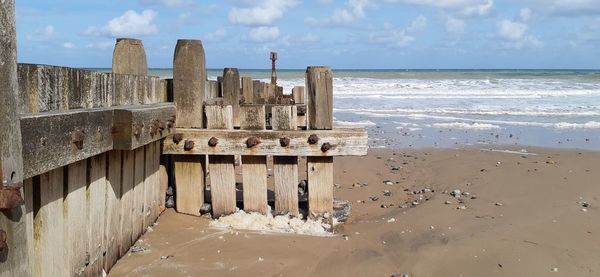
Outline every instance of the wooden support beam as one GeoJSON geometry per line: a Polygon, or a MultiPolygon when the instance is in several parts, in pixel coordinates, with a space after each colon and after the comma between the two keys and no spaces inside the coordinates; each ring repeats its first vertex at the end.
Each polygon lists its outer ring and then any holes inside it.
{"type": "Polygon", "coordinates": [[[20,118],[23,148],[24,171],[25,177],[29,178],[72,163],[112,150],[113,146],[111,130],[112,130],[113,111],[109,109],[91,109],[87,110],[76,110],[60,112],[51,112],[36,114],[28,114],[20,118]]]}
{"type": "Polygon", "coordinates": [[[301,156],[363,156],[367,154],[367,143],[368,137],[365,129],[347,129],[341,128],[332,130],[290,131],[221,130],[177,129],[175,135],[167,137],[164,142],[163,154],[189,155],[278,155],[301,156]],[[245,145],[249,137],[256,137],[262,142],[250,149],[245,145]],[[218,139],[218,144],[212,148],[207,142],[213,137],[218,139]],[[281,146],[280,138],[290,138],[289,146],[281,146]],[[311,135],[315,135],[319,139],[314,145],[308,142],[311,135]],[[194,147],[188,150],[184,149],[185,141],[193,142],[194,147]],[[326,152],[322,148],[325,143],[329,143],[329,148],[326,152]]]}
{"type": "MultiPolygon", "coordinates": [[[[235,212],[236,208],[236,199],[235,176],[234,166],[235,160],[233,155],[209,155],[209,166],[213,217],[218,218],[221,216],[230,214],[235,212]]],[[[231,106],[206,106],[207,122],[208,129],[219,129],[223,132],[230,132],[233,128],[233,114],[231,106]]],[[[210,137],[203,143],[208,144],[210,137]]],[[[209,130],[200,130],[203,132],[209,130]]]]}
{"type": "MultiPolygon", "coordinates": [[[[248,156],[246,155],[242,157],[243,196],[244,210],[247,212],[258,212],[266,215],[268,211],[267,190],[267,156],[248,156]]],[[[246,130],[266,130],[265,111],[264,106],[246,106],[240,107],[241,123],[241,129],[246,130]]],[[[249,138],[246,142],[246,147],[251,150],[254,146],[252,145],[262,143],[257,139],[249,138]]]]}
{"type": "MultiPolygon", "coordinates": [[[[275,194],[275,210],[276,214],[289,214],[293,216],[299,216],[298,197],[298,156],[273,156],[273,163],[274,190],[275,194]]],[[[297,115],[296,106],[279,106],[273,108],[272,125],[274,131],[287,130],[296,130],[297,115]]]]}
{"type": "Polygon", "coordinates": [[[115,108],[114,113],[113,126],[112,130],[115,150],[132,150],[163,138],[171,134],[175,129],[176,110],[173,103],[159,103],[161,104],[141,105],[115,108]]]}
{"type": "MultiPolygon", "coordinates": [[[[306,86],[308,98],[308,126],[309,132],[314,132],[311,130],[331,130],[333,127],[333,75],[330,67],[308,67],[306,73],[306,86]]],[[[307,157],[308,183],[309,216],[313,218],[323,217],[332,223],[333,201],[333,157],[307,157]]]]}

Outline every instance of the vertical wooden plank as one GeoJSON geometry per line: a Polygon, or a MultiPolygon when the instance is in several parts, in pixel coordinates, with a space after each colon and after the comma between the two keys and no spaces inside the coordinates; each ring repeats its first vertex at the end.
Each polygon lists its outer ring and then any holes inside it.
{"type": "Polygon", "coordinates": [[[292,90],[292,94],[294,101],[295,104],[304,104],[305,95],[304,86],[295,86],[292,90]]]}
{"type": "Polygon", "coordinates": [[[254,98],[253,86],[253,82],[251,77],[242,77],[242,92],[244,99],[244,103],[247,104],[253,104],[254,102],[253,98],[254,98]]]}
{"type": "Polygon", "coordinates": [[[223,96],[225,105],[231,105],[233,110],[233,123],[234,127],[240,127],[240,113],[239,109],[240,105],[240,80],[239,73],[237,68],[225,68],[223,72],[223,96]]]}
{"type": "MultiPolygon", "coordinates": [[[[275,210],[276,214],[289,214],[293,216],[299,216],[298,199],[298,156],[273,156],[273,170],[275,201],[275,210]]],[[[273,130],[296,130],[296,106],[277,106],[272,108],[272,126],[273,130]]]]}
{"type": "Polygon", "coordinates": [[[35,258],[33,272],[33,276],[66,276],[67,274],[64,264],[64,238],[63,219],[62,215],[63,209],[63,168],[59,168],[46,173],[42,174],[38,185],[40,201],[40,206],[34,218],[34,248],[35,258]]]}
{"type": "Polygon", "coordinates": [[[133,228],[134,222],[133,218],[134,210],[134,173],[135,167],[134,169],[135,151],[122,151],[122,180],[121,185],[120,218],[119,222],[120,238],[120,248],[119,255],[122,256],[127,252],[132,244],[133,234],[133,228]]]}
{"type": "Polygon", "coordinates": [[[68,273],[72,276],[79,276],[85,271],[86,265],[89,259],[88,252],[88,237],[86,225],[88,216],[87,197],[87,159],[68,165],[67,189],[64,200],[65,242],[68,242],[66,256],[68,273]]]}
{"type": "MultiPolygon", "coordinates": [[[[3,129],[0,133],[0,157],[2,173],[0,177],[0,182],[15,183],[23,181],[23,169],[20,121],[18,119],[18,113],[23,112],[24,104],[19,96],[17,77],[15,13],[14,0],[0,1],[0,97],[1,101],[0,112],[0,125],[3,129]]],[[[33,257],[29,256],[28,241],[34,239],[27,236],[28,230],[34,227],[27,224],[25,205],[0,213],[0,229],[6,231],[8,250],[1,254],[0,276],[30,276],[32,272],[30,267],[33,257]]]]}
{"type": "Polygon", "coordinates": [[[144,147],[140,147],[134,150],[134,177],[133,200],[133,209],[132,217],[133,215],[132,223],[133,221],[132,234],[132,245],[140,237],[143,231],[144,215],[144,202],[145,198],[144,191],[145,167],[144,161],[145,159],[145,151],[144,147]]]}
{"type": "Polygon", "coordinates": [[[161,205],[161,198],[164,200],[166,196],[167,181],[166,170],[161,170],[161,157],[162,141],[155,141],[154,144],[154,172],[154,178],[153,203],[153,222],[155,222],[162,211],[161,205]],[[164,190],[162,184],[162,182],[163,174],[164,172],[164,190]]]}
{"type": "Polygon", "coordinates": [[[148,75],[148,69],[144,47],[142,41],[138,39],[122,38],[117,38],[113,54],[112,71],[117,74],[144,75],[148,75]]]}
{"type": "Polygon", "coordinates": [[[104,238],[105,208],[105,199],[107,182],[106,181],[106,154],[101,154],[88,159],[88,163],[89,181],[87,189],[87,205],[88,217],[87,226],[88,244],[89,264],[85,276],[98,276],[102,274],[103,266],[103,258],[105,249],[104,238]]]}
{"type": "MultiPolygon", "coordinates": [[[[333,128],[333,76],[330,67],[308,67],[306,73],[306,87],[308,99],[308,129],[315,130],[328,130],[333,128]]],[[[333,208],[333,157],[307,157],[308,181],[309,216],[314,218],[319,217],[324,217],[331,220],[333,208]]],[[[319,145],[326,142],[319,141],[319,145]]]]}
{"type": "Polygon", "coordinates": [[[121,236],[119,226],[121,209],[120,202],[121,197],[122,159],[122,151],[110,151],[108,154],[108,169],[106,199],[106,212],[105,233],[106,251],[104,269],[108,273],[119,257],[120,247],[120,240],[121,236]]]}
{"type": "MultiPolygon", "coordinates": [[[[174,68],[174,99],[177,106],[177,117],[176,126],[182,128],[203,128],[203,102],[205,98],[205,84],[206,79],[205,58],[204,50],[202,44],[199,40],[179,40],[175,49],[174,68]]],[[[178,212],[193,215],[199,215],[199,211],[204,201],[204,181],[206,156],[195,156],[191,158],[187,157],[174,157],[174,169],[176,192],[176,208],[178,212]]]]}
{"type": "Polygon", "coordinates": [[[252,84],[253,86],[253,103],[256,104],[265,104],[264,100],[262,98],[262,83],[258,80],[253,80],[252,84]]]}
{"type": "MultiPolygon", "coordinates": [[[[264,214],[268,214],[267,185],[267,156],[242,156],[243,197],[243,207],[246,212],[258,212],[264,214]]],[[[248,130],[266,130],[265,111],[265,106],[240,106],[241,124],[241,129],[248,130]]]]}
{"type": "Polygon", "coordinates": [[[145,165],[144,194],[143,209],[144,214],[143,223],[143,231],[144,233],[149,225],[150,227],[153,223],[153,203],[155,183],[154,164],[154,156],[155,152],[154,147],[154,142],[144,146],[145,157],[144,161],[145,165]]]}
{"type": "MultiPolygon", "coordinates": [[[[235,212],[236,208],[236,191],[235,186],[234,155],[209,155],[209,166],[211,189],[212,209],[214,218],[218,218],[223,215],[227,215],[235,212]]],[[[233,114],[231,106],[206,106],[207,123],[208,129],[233,129],[233,114]]]]}
{"type": "MultiPolygon", "coordinates": [[[[34,232],[33,228],[34,224],[34,219],[33,214],[34,216],[33,203],[33,177],[23,181],[23,196],[25,203],[25,212],[26,210],[25,218],[25,222],[27,227],[26,230],[26,237],[31,239],[27,239],[27,251],[29,257],[34,257],[34,232]]],[[[0,171],[2,170],[0,164],[0,171]]],[[[2,275],[0,272],[0,276],[2,275]]]]}

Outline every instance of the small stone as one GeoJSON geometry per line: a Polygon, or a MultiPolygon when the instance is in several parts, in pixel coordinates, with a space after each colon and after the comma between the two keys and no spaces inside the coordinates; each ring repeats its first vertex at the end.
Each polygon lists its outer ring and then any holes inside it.
{"type": "Polygon", "coordinates": [[[370,196],[369,198],[373,201],[378,201],[379,198],[375,196],[370,196]]]}
{"type": "Polygon", "coordinates": [[[465,210],[468,208],[466,206],[462,205],[460,206],[458,206],[457,209],[461,210],[465,210]]]}
{"type": "Polygon", "coordinates": [[[412,206],[416,206],[420,204],[418,203],[420,202],[414,201],[410,204],[412,204],[412,206]]]}
{"type": "Polygon", "coordinates": [[[258,261],[260,262],[264,261],[264,258],[260,257],[258,257],[258,261]]]}
{"type": "Polygon", "coordinates": [[[343,237],[343,239],[347,241],[348,239],[349,241],[349,237],[350,236],[346,235],[341,236],[343,237]]]}
{"type": "Polygon", "coordinates": [[[461,191],[457,189],[453,190],[455,191],[450,192],[450,195],[454,196],[455,198],[459,198],[461,195],[461,191]]]}
{"type": "Polygon", "coordinates": [[[448,201],[446,201],[443,203],[447,205],[452,204],[452,202],[447,200],[448,201]]]}
{"type": "Polygon", "coordinates": [[[207,214],[211,212],[212,210],[212,205],[209,203],[204,203],[201,207],[199,211],[200,211],[201,214],[207,214]]]}
{"type": "Polygon", "coordinates": [[[391,223],[396,222],[396,219],[395,218],[391,218],[387,220],[387,223],[391,223]]]}
{"type": "Polygon", "coordinates": [[[162,255],[160,258],[161,260],[168,259],[175,256],[171,255],[162,255]]]}
{"type": "Polygon", "coordinates": [[[468,192],[462,192],[462,195],[464,196],[468,196],[471,194],[468,192]]]}
{"type": "Polygon", "coordinates": [[[171,186],[169,186],[166,191],[166,195],[169,196],[173,196],[174,194],[174,188],[171,186]]]}
{"type": "Polygon", "coordinates": [[[423,189],[422,190],[423,193],[427,193],[434,192],[432,190],[428,188],[425,188],[423,189]]]}
{"type": "Polygon", "coordinates": [[[137,245],[135,245],[131,247],[131,253],[135,253],[142,252],[146,250],[143,246],[137,245]]]}
{"type": "Polygon", "coordinates": [[[587,209],[586,208],[582,208],[581,211],[583,212],[587,212],[587,209]]]}
{"type": "Polygon", "coordinates": [[[388,207],[390,206],[383,204],[379,207],[384,208],[390,208],[388,207]]]}
{"type": "Polygon", "coordinates": [[[497,206],[503,206],[503,203],[498,202],[494,204],[497,206]]]}
{"type": "Polygon", "coordinates": [[[384,184],[389,185],[394,185],[394,183],[392,181],[388,180],[384,181],[384,184]]]}
{"type": "Polygon", "coordinates": [[[388,196],[388,197],[392,195],[391,191],[387,190],[384,190],[383,193],[384,196],[388,196]]]}
{"type": "Polygon", "coordinates": [[[339,184],[334,184],[334,186],[335,188],[340,189],[341,187],[341,185],[339,184]]]}
{"type": "Polygon", "coordinates": [[[173,208],[175,207],[175,203],[174,198],[173,196],[168,196],[165,204],[166,208],[173,208]]]}
{"type": "Polygon", "coordinates": [[[580,204],[583,206],[581,207],[587,208],[591,205],[588,204],[590,203],[584,202],[580,204]]]}
{"type": "Polygon", "coordinates": [[[551,271],[554,272],[558,272],[558,268],[554,267],[556,268],[552,268],[551,271]]]}

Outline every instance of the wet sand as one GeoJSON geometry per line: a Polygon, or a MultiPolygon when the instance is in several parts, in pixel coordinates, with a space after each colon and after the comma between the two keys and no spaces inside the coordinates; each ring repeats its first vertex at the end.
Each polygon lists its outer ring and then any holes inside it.
{"type": "Polygon", "coordinates": [[[347,223],[339,226],[334,237],[314,237],[294,235],[262,234],[242,230],[222,231],[208,228],[209,219],[176,214],[171,208],[165,211],[152,231],[146,233],[137,244],[145,247],[145,251],[128,254],[116,264],[108,276],[391,276],[395,274],[413,276],[600,276],[600,152],[528,148],[528,154],[493,152],[478,149],[448,150],[436,149],[404,150],[382,149],[371,150],[366,157],[335,158],[335,183],[341,185],[333,191],[336,198],[352,201],[352,213],[347,223]],[[459,199],[450,194],[455,190],[462,191],[459,199]],[[384,190],[390,191],[392,196],[384,196],[384,190]]]}

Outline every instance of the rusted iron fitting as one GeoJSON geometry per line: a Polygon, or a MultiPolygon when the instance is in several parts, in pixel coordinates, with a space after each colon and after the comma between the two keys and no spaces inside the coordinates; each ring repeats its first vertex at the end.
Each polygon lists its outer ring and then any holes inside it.
{"type": "Polygon", "coordinates": [[[319,140],[318,136],[315,134],[311,134],[309,137],[307,142],[312,145],[317,144],[319,140]]]}
{"type": "Polygon", "coordinates": [[[246,140],[246,146],[249,148],[251,148],[261,143],[261,141],[256,137],[251,137],[246,140]]]}
{"type": "Polygon", "coordinates": [[[211,137],[208,142],[208,144],[210,147],[214,147],[217,146],[219,140],[217,138],[213,137],[211,137]]]}
{"type": "Polygon", "coordinates": [[[287,137],[283,137],[279,139],[280,145],[283,147],[288,147],[290,144],[290,139],[287,137]]]}
{"type": "Polygon", "coordinates": [[[184,143],[184,149],[185,151],[189,151],[193,149],[195,145],[194,141],[190,140],[186,140],[184,143]]]}
{"type": "Polygon", "coordinates": [[[24,200],[21,194],[22,182],[17,183],[9,184],[2,184],[0,187],[0,210],[8,210],[20,206],[24,204],[24,200]]]}
{"type": "Polygon", "coordinates": [[[173,135],[173,139],[172,137],[174,143],[178,145],[183,139],[183,134],[181,133],[177,133],[173,135]]]}
{"type": "Polygon", "coordinates": [[[138,123],[133,125],[133,134],[138,140],[140,136],[144,127],[144,124],[138,123]]]}
{"type": "Polygon", "coordinates": [[[78,127],[76,127],[71,133],[71,141],[79,150],[83,149],[83,144],[85,137],[85,131],[82,129],[78,127]]]}
{"type": "Polygon", "coordinates": [[[297,105],[297,112],[300,114],[306,114],[306,105],[297,105]]]}
{"type": "Polygon", "coordinates": [[[172,115],[167,121],[166,127],[168,128],[166,129],[170,129],[174,127],[175,125],[176,119],[176,115],[172,115]]]}
{"type": "Polygon", "coordinates": [[[331,149],[332,146],[331,145],[329,142],[325,142],[327,143],[323,143],[321,147],[321,151],[323,152],[326,152],[331,149]]]}
{"type": "Polygon", "coordinates": [[[4,252],[8,247],[8,246],[6,242],[7,238],[6,232],[4,230],[0,229],[0,252],[4,252]]]}

